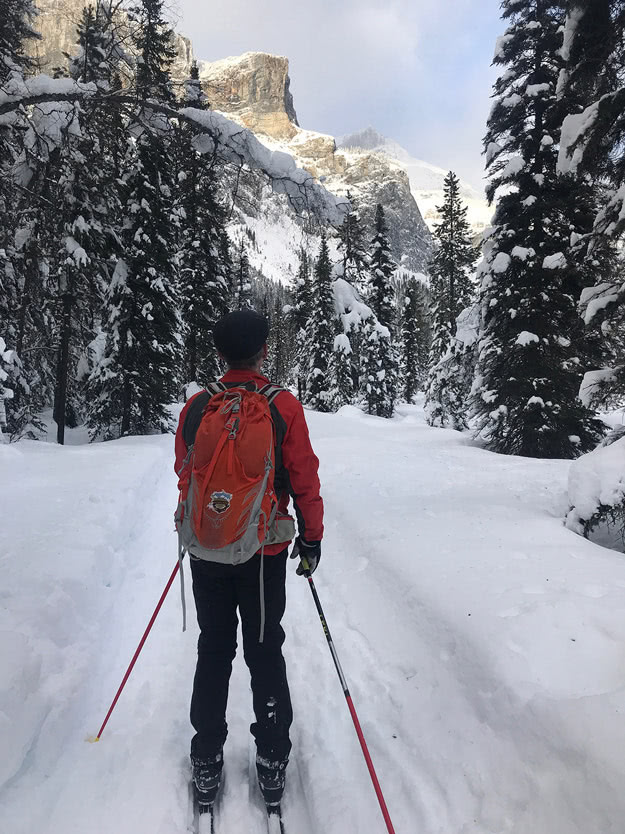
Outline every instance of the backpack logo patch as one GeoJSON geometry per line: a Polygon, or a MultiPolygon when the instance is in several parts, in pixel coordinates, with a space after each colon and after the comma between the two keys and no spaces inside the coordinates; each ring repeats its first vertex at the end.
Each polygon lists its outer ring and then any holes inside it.
{"type": "Polygon", "coordinates": [[[233,495],[225,491],[216,491],[211,494],[210,503],[209,501],[208,508],[219,514],[224,514],[230,507],[231,502],[233,495]]]}

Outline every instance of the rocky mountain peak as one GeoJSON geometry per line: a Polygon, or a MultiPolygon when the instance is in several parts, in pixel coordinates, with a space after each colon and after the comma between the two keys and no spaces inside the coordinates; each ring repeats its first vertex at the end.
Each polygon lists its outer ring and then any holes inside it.
{"type": "Polygon", "coordinates": [[[242,55],[212,62],[200,62],[200,76],[203,88],[207,94],[212,107],[235,117],[252,131],[262,133],[275,139],[291,139],[296,135],[298,123],[290,90],[289,63],[287,58],[260,52],[249,52],[242,55]]]}

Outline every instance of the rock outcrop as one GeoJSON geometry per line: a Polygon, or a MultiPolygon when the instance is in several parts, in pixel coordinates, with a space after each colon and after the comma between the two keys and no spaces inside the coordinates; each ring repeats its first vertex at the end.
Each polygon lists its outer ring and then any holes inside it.
{"type": "MultiPolygon", "coordinates": [[[[74,55],[77,51],[77,27],[81,19],[83,10],[93,0],[35,0],[38,13],[34,28],[42,35],[41,40],[31,42],[30,47],[31,53],[36,59],[41,72],[51,74],[55,68],[65,66],[66,62],[65,54],[74,55]]],[[[188,77],[193,59],[192,41],[175,33],[176,56],[172,69],[173,78],[182,80],[188,77]]],[[[119,25],[124,25],[122,20],[119,25]]]]}
{"type": "Polygon", "coordinates": [[[240,56],[209,63],[200,62],[200,76],[203,88],[208,96],[212,108],[219,110],[235,118],[255,133],[261,133],[277,140],[290,139],[296,135],[298,123],[290,90],[289,68],[288,59],[265,53],[246,53],[240,56]]]}

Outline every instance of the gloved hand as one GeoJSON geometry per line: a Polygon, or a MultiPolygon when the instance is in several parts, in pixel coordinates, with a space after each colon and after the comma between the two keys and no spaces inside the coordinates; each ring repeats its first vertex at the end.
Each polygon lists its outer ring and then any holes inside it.
{"type": "MultiPolygon", "coordinates": [[[[308,564],[310,574],[314,573],[321,557],[321,541],[308,542],[299,535],[295,540],[290,558],[305,558],[308,564]]],[[[296,571],[296,575],[304,575],[305,571],[301,561],[296,571]]]]}

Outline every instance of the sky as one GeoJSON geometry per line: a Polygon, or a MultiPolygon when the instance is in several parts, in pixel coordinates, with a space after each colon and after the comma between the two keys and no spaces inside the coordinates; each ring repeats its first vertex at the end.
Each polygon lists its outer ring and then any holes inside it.
{"type": "Polygon", "coordinates": [[[490,106],[491,86],[496,74],[491,65],[496,37],[506,28],[499,17],[499,0],[308,0],[304,3],[284,0],[172,0],[177,30],[192,39],[196,58],[211,61],[256,50],[288,57],[290,67],[291,89],[300,126],[339,137],[370,126],[404,146],[413,156],[457,173],[478,188],[483,188],[482,139],[490,106]]]}

